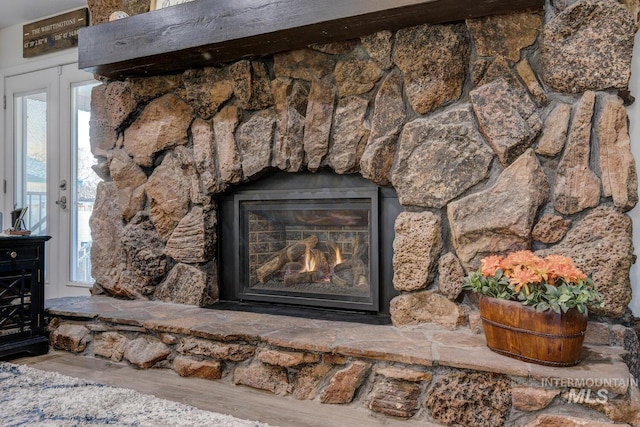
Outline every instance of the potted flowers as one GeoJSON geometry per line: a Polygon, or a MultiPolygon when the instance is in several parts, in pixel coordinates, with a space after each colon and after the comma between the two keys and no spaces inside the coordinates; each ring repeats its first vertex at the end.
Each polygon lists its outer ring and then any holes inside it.
{"type": "Polygon", "coordinates": [[[516,251],[506,257],[490,256],[481,260],[481,269],[467,274],[463,288],[480,294],[480,313],[488,345],[493,351],[523,360],[551,366],[570,366],[578,364],[587,324],[587,306],[603,306],[602,297],[597,291],[591,278],[578,269],[570,258],[554,255],[543,258],[537,256],[530,251],[516,251]]]}

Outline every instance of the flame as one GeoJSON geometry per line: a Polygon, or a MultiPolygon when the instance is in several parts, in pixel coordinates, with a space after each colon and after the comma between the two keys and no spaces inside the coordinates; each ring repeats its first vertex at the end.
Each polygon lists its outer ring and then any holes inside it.
{"type": "Polygon", "coordinates": [[[337,265],[343,263],[342,255],[341,254],[340,249],[337,245],[335,248],[335,265],[337,265]]]}
{"type": "Polygon", "coordinates": [[[305,271],[311,272],[316,270],[316,262],[315,258],[311,256],[311,252],[309,247],[307,247],[305,252],[305,256],[304,265],[305,271]]]}

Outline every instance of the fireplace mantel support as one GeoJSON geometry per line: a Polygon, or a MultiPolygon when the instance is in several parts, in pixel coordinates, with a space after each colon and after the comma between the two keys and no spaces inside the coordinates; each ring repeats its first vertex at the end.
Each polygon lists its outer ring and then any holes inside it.
{"type": "Polygon", "coordinates": [[[326,43],[355,38],[383,30],[391,31],[426,23],[436,24],[541,7],[545,3],[541,0],[393,0],[322,0],[200,0],[81,29],[79,35],[79,67],[103,76],[115,79],[123,79],[129,76],[146,76],[177,73],[187,69],[213,65],[235,60],[305,47],[310,44],[326,43]]]}

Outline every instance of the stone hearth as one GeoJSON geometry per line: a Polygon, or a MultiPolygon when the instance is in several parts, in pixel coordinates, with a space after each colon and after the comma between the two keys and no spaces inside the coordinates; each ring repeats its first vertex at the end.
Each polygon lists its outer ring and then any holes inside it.
{"type": "Polygon", "coordinates": [[[129,301],[97,296],[86,298],[65,298],[49,301],[47,311],[53,317],[51,343],[54,348],[90,356],[127,362],[141,369],[152,367],[174,369],[179,375],[229,382],[303,400],[315,400],[325,404],[345,404],[363,406],[374,412],[389,416],[422,420],[440,425],[493,426],[501,425],[534,426],[548,425],[553,420],[561,425],[610,425],[608,419],[640,426],[639,393],[624,359],[639,357],[624,350],[625,345],[637,345],[635,334],[626,327],[590,322],[581,364],[570,368],[553,368],[523,362],[493,353],[486,346],[483,334],[469,329],[452,331],[433,324],[399,328],[385,325],[372,325],[203,308],[153,301],[129,301]],[[586,424],[571,424],[571,420],[586,424]]]}

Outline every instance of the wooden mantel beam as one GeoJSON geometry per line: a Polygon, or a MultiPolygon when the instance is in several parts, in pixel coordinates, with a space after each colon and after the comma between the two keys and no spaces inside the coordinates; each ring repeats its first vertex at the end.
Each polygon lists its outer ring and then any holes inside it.
{"type": "Polygon", "coordinates": [[[144,76],[176,73],[186,69],[213,65],[248,57],[260,56],[286,50],[297,49],[315,43],[326,43],[355,38],[383,30],[394,30],[426,23],[434,24],[459,21],[464,19],[542,7],[545,0],[200,0],[139,15],[124,19],[81,29],[79,35],[79,67],[110,78],[123,79],[129,76],[144,76]]]}

